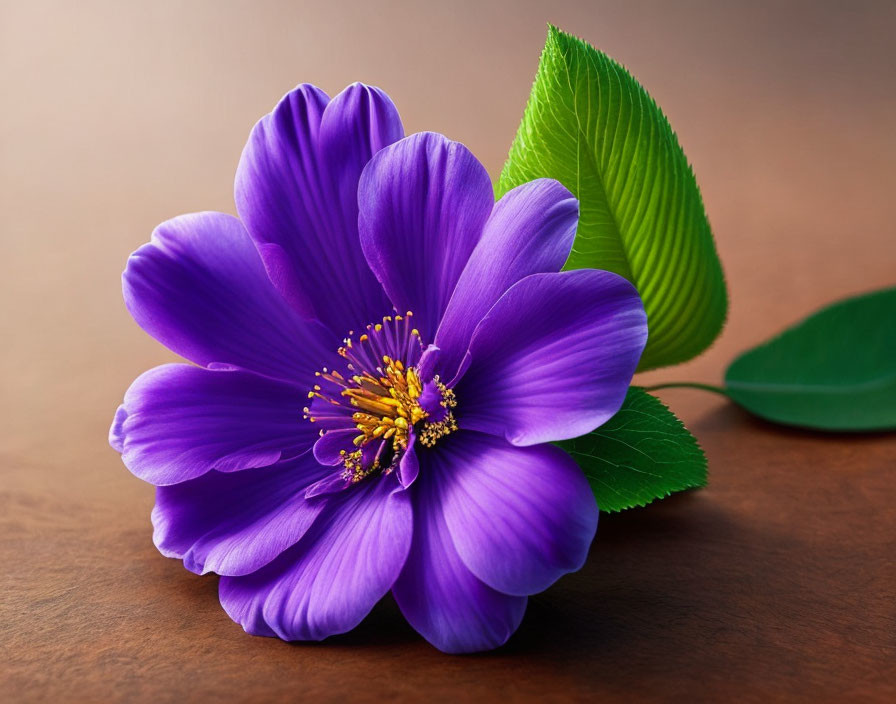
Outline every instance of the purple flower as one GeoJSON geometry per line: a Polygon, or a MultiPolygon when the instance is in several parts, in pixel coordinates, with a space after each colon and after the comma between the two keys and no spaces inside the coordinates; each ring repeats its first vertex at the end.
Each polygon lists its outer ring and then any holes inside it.
{"type": "Polygon", "coordinates": [[[158,487],[152,517],[156,547],[197,573],[217,572],[223,608],[250,633],[292,640],[317,639],[351,630],[390,589],[410,624],[440,650],[463,653],[502,645],[520,624],[528,597],[582,566],[597,525],[598,509],[584,476],[572,459],[551,442],[583,435],[609,419],[620,406],[646,340],[646,320],[639,297],[628,281],[606,271],[560,271],[572,247],[578,214],[577,201],[558,182],[542,179],[516,188],[495,204],[487,172],[464,146],[432,132],[405,137],[396,109],[383,91],[355,83],[332,100],[310,84],[297,87],[254,127],[237,169],[235,195],[240,218],[209,212],[182,216],[162,224],[129,261],[123,277],[125,304],[142,329],[196,365],[168,364],[146,372],[133,383],[114,419],[109,440],[132,473],[158,487]]]}

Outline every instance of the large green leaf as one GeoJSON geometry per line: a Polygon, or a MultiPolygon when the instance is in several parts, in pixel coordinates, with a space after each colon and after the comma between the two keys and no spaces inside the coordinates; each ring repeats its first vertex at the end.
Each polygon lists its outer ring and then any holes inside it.
{"type": "Polygon", "coordinates": [[[574,457],[587,476],[601,510],[611,512],[646,504],[680,490],[706,485],[707,465],[706,458],[694,437],[661,401],[637,387],[631,387],[620,411],[608,422],[588,435],[558,443],[574,457]]]}
{"type": "Polygon", "coordinates": [[[565,268],[596,268],[612,270],[636,284],[646,308],[650,335],[640,366],[641,370],[682,362],[700,353],[716,338],[726,318],[727,298],[723,274],[694,175],[663,113],[627,70],[586,43],[551,26],[526,111],[498,183],[498,195],[537,177],[557,178],[580,200],[580,219],[575,244],[565,268]]]}
{"type": "Polygon", "coordinates": [[[725,380],[727,394],[747,410],[774,422],[816,429],[848,431],[863,431],[896,429],[896,287],[848,299],[824,308],[776,337],[738,357],[727,370],[725,380]]]}

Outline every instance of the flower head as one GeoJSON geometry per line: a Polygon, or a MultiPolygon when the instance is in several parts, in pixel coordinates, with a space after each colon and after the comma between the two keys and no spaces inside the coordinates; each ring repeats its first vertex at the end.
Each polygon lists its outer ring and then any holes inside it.
{"type": "Polygon", "coordinates": [[[431,132],[404,137],[397,111],[383,91],[356,83],[332,99],[309,84],[290,92],[253,130],[238,167],[235,196],[240,219],[218,213],[188,214],[163,223],[129,261],[123,279],[126,304],[139,325],[167,347],[196,364],[168,364],[142,374],[129,389],[110,430],[110,442],[133,473],[158,487],[153,517],[155,545],[194,572],[220,574],[220,599],[227,613],[252,634],[315,640],[352,629],[390,589],[412,627],[443,651],[460,652],[492,648],[506,641],[522,619],[527,598],[583,564],[596,528],[598,510],[585,478],[572,459],[551,442],[587,434],[618,411],[646,340],[646,321],[639,297],[628,281],[606,271],[582,270],[559,273],[573,245],[578,203],[558,182],[542,179],[516,188],[496,203],[486,171],[464,146],[431,132]]]}

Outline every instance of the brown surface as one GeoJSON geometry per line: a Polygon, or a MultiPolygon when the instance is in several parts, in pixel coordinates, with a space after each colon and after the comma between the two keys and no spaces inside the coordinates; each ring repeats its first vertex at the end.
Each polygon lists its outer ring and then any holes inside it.
{"type": "Polygon", "coordinates": [[[782,430],[753,420],[718,398],[686,390],[663,395],[704,444],[712,466],[710,488],[603,520],[587,567],[531,601],[529,614],[508,647],[476,657],[444,657],[416,636],[387,601],[355,632],[324,644],[294,645],[246,636],[218,607],[215,577],[198,578],[157,554],[150,541],[151,488],[129,475],[105,441],[109,420],[125,388],[140,371],[172,357],[131,323],[120,300],[118,276],[128,253],[147,239],[154,224],[181,211],[232,208],[232,173],[251,124],[295,83],[307,79],[335,92],[354,79],[376,82],[394,96],[409,130],[436,129],[467,143],[496,176],[522,111],[548,20],[579,33],[625,62],[664,106],[697,170],[729,279],[732,302],[728,326],[716,346],[695,363],[644,378],[716,381],[733,355],[829,300],[896,281],[894,166],[896,162],[896,5],[707,3],[529,3],[309,3],[70,3],[0,2],[0,314],[2,374],[0,576],[0,699],[113,701],[359,697],[564,698],[757,701],[766,698],[812,701],[884,700],[896,696],[895,436],[835,437],[782,430]]]}

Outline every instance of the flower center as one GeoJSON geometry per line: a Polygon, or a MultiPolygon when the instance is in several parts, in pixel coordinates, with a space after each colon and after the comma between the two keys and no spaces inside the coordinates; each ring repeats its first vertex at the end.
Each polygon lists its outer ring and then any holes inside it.
{"type": "Polygon", "coordinates": [[[343,464],[342,478],[352,484],[379,470],[389,473],[395,470],[413,438],[427,448],[458,428],[452,410],[456,405],[455,393],[428,371],[427,355],[436,352],[425,350],[417,329],[412,326],[413,313],[409,312],[404,316],[385,317],[382,323],[369,325],[356,341],[350,335],[338,350],[340,368],[324,368],[316,374],[318,381],[308,395],[312,402],[304,411],[304,418],[321,425],[321,439],[315,453],[319,459],[331,457],[333,464],[343,464]]]}

